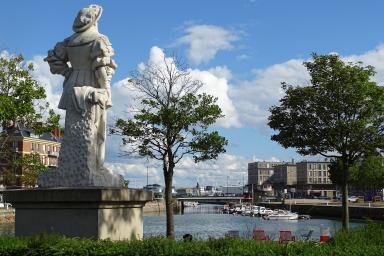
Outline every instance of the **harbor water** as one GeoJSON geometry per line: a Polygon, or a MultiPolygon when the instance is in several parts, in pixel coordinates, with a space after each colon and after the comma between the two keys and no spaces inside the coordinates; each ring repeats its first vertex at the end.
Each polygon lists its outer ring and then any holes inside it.
{"type": "MultiPolygon", "coordinates": [[[[341,220],[316,218],[305,220],[265,220],[259,217],[253,217],[237,215],[221,214],[222,206],[216,205],[202,204],[196,207],[186,207],[183,214],[175,213],[174,219],[175,221],[175,231],[176,239],[182,239],[183,235],[187,234],[191,234],[194,239],[203,239],[224,237],[229,232],[238,231],[240,237],[250,239],[254,228],[265,230],[272,240],[278,240],[278,232],[281,230],[289,230],[293,232],[297,240],[300,240],[304,234],[308,234],[309,230],[313,230],[312,240],[319,240],[320,236],[320,230],[323,228],[329,228],[331,235],[335,233],[341,226],[341,220]]],[[[166,223],[165,212],[158,213],[146,214],[144,217],[144,237],[159,236],[165,236],[166,232],[166,223]]],[[[7,223],[5,224],[0,224],[0,235],[14,236],[14,223],[7,223]]],[[[350,224],[351,228],[364,224],[364,221],[359,221],[351,220],[350,224]]]]}
{"type": "MultiPolygon", "coordinates": [[[[320,230],[323,228],[329,228],[331,235],[341,228],[341,221],[336,219],[316,218],[305,220],[265,220],[259,217],[255,217],[226,214],[221,214],[222,206],[216,205],[208,205],[202,204],[196,207],[186,207],[183,214],[175,214],[175,233],[176,239],[182,239],[183,234],[190,234],[195,238],[200,239],[217,238],[224,237],[228,232],[235,231],[239,231],[239,236],[248,239],[252,238],[252,230],[255,228],[265,230],[272,240],[278,240],[279,230],[289,230],[293,232],[297,240],[301,240],[302,236],[307,234],[313,229],[312,240],[320,240],[320,230]]],[[[144,217],[144,237],[155,236],[165,236],[166,228],[166,222],[165,213],[144,217]]],[[[364,224],[364,221],[358,220],[350,220],[350,227],[353,228],[364,224]]]]}

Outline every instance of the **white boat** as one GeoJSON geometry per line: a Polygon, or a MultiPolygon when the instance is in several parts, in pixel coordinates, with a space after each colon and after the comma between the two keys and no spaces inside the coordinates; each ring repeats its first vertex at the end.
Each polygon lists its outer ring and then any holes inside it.
{"type": "Polygon", "coordinates": [[[268,215],[273,213],[275,212],[270,209],[265,207],[259,207],[259,211],[260,215],[268,215]]]}
{"type": "Polygon", "coordinates": [[[187,201],[185,202],[184,203],[184,207],[196,207],[200,204],[197,202],[191,202],[187,201]]]}
{"type": "Polygon", "coordinates": [[[273,212],[274,213],[268,215],[267,218],[270,220],[297,220],[299,216],[297,213],[293,213],[289,211],[283,210],[277,210],[273,212]]]}

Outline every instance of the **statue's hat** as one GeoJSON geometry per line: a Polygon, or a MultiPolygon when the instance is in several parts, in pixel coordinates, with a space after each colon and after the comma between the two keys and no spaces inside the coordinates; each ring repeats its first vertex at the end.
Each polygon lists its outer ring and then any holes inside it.
{"type": "Polygon", "coordinates": [[[100,17],[102,13],[102,7],[98,5],[94,4],[92,4],[87,7],[81,9],[75,19],[72,27],[74,32],[82,32],[86,30],[96,23],[100,17]]]}

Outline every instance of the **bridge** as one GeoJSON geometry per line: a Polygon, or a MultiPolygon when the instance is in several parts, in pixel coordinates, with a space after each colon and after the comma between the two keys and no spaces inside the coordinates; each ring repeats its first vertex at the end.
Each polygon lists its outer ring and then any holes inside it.
{"type": "Polygon", "coordinates": [[[253,200],[250,198],[245,198],[241,196],[237,197],[235,196],[234,198],[233,196],[229,197],[223,196],[225,197],[217,197],[208,196],[204,197],[184,197],[174,198],[177,200],[181,202],[196,202],[210,204],[217,204],[236,203],[250,202],[253,200]]]}

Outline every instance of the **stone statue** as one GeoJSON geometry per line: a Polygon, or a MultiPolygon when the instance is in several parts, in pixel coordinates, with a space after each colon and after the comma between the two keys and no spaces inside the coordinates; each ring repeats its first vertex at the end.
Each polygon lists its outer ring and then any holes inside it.
{"type": "Polygon", "coordinates": [[[110,42],[106,36],[99,33],[97,24],[103,9],[97,5],[91,5],[80,10],[73,24],[74,34],[63,41],[56,44],[53,50],[48,50],[48,55],[44,60],[49,63],[51,73],[64,75],[63,92],[58,107],[66,111],[64,136],[58,161],[58,168],[51,169],[39,176],[38,181],[39,187],[123,187],[123,181],[122,176],[114,174],[104,166],[106,131],[106,109],[112,106],[110,87],[111,78],[117,66],[112,59],[114,52],[110,42]]]}

